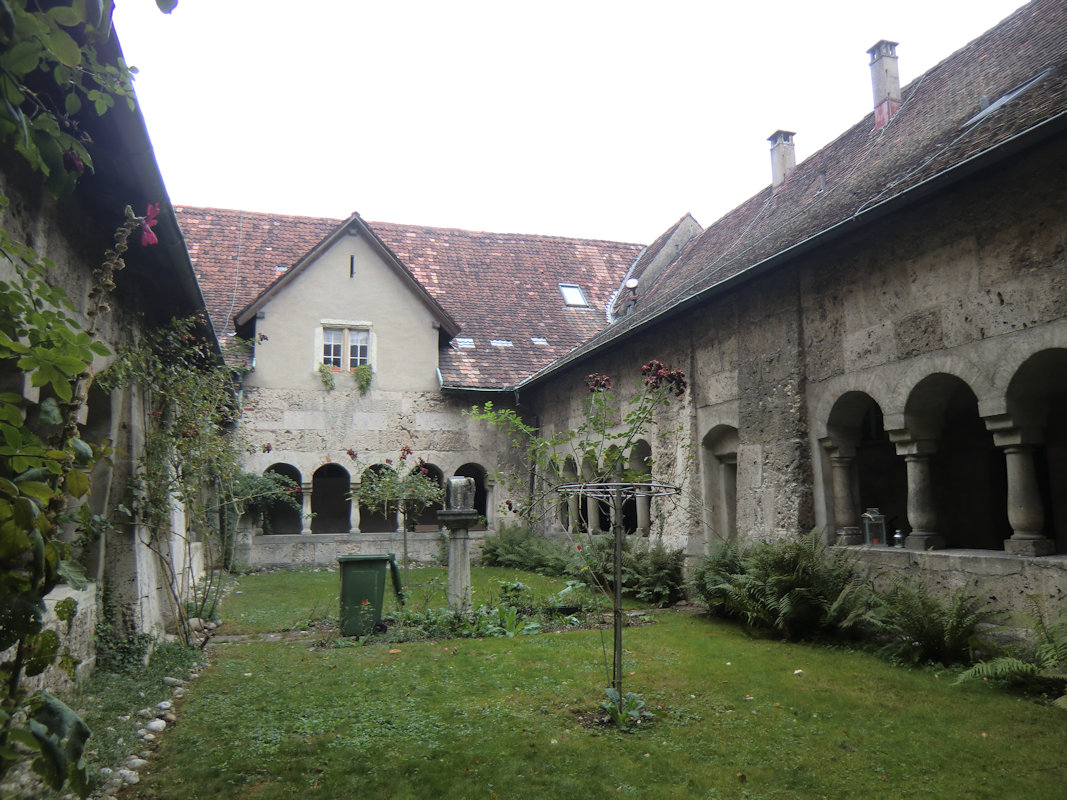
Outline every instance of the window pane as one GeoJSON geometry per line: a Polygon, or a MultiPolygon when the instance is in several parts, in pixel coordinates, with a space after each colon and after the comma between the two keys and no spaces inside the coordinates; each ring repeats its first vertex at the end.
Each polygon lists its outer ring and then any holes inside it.
{"type": "Polygon", "coordinates": [[[328,366],[340,368],[342,364],[341,357],[343,331],[336,329],[323,329],[323,363],[328,366]]]}
{"type": "Polygon", "coordinates": [[[369,364],[369,331],[365,330],[349,330],[350,359],[349,368],[353,368],[360,365],[369,364]]]}

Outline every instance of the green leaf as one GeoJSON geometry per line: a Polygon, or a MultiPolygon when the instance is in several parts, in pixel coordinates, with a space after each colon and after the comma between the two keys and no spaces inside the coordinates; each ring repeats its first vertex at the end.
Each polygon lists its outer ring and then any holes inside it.
{"type": "Polygon", "coordinates": [[[56,23],[65,27],[75,27],[84,21],[84,17],[74,7],[64,6],[58,6],[50,9],[46,12],[49,17],[53,19],[56,23]]]}
{"type": "Polygon", "coordinates": [[[40,674],[53,664],[58,654],[60,642],[58,634],[53,630],[48,629],[41,632],[33,639],[29,657],[24,668],[26,676],[31,677],[40,674]]]}
{"type": "Polygon", "coordinates": [[[80,470],[75,469],[68,472],[65,481],[65,487],[67,492],[75,498],[80,498],[87,494],[90,485],[88,476],[80,470]]]}
{"type": "Polygon", "coordinates": [[[69,777],[82,793],[89,786],[84,774],[75,776],[75,772],[85,773],[80,762],[90,731],[84,722],[66,705],[46,691],[41,691],[30,700],[31,716],[29,724],[30,730],[39,742],[41,754],[33,763],[34,770],[53,788],[58,790],[69,777]]]}
{"type": "Polygon", "coordinates": [[[58,29],[50,32],[45,38],[46,43],[54,56],[63,64],[70,67],[75,67],[81,64],[82,52],[75,40],[64,30],[58,29]]]}
{"type": "Polygon", "coordinates": [[[59,425],[63,423],[63,419],[57,402],[54,397],[47,397],[40,403],[40,421],[46,425],[59,425]]]}
{"type": "Polygon", "coordinates": [[[30,602],[26,597],[13,595],[0,596],[0,650],[5,650],[17,642],[20,638],[38,633],[41,628],[41,604],[30,602]]]}
{"type": "Polygon", "coordinates": [[[34,481],[24,481],[19,484],[19,488],[22,494],[39,500],[46,504],[49,501],[55,496],[55,492],[49,485],[34,481]]]}
{"type": "Polygon", "coordinates": [[[40,45],[31,41],[25,41],[14,44],[0,59],[0,67],[9,72],[19,76],[26,75],[37,68],[42,51],[40,45]]]}
{"type": "Polygon", "coordinates": [[[104,343],[97,341],[89,343],[89,348],[98,355],[105,357],[111,355],[111,351],[104,343]]]}
{"type": "Polygon", "coordinates": [[[79,438],[74,438],[69,441],[79,463],[82,464],[89,464],[93,459],[93,454],[92,449],[89,445],[79,438]]]}
{"type": "Polygon", "coordinates": [[[58,569],[58,573],[65,583],[75,589],[82,590],[86,588],[90,582],[86,575],[84,565],[76,561],[65,559],[59,562],[58,569]]]}
{"type": "Polygon", "coordinates": [[[76,114],[81,110],[82,104],[80,96],[73,92],[71,92],[66,95],[64,102],[65,110],[67,114],[72,116],[76,114]]]}

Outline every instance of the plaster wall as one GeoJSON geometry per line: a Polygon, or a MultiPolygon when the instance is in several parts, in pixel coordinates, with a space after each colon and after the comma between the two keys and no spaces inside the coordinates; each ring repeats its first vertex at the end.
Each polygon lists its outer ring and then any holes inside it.
{"type": "MultiPolygon", "coordinates": [[[[364,236],[345,235],[338,238],[325,252],[273,292],[256,321],[255,370],[245,378],[245,386],[294,389],[313,393],[323,388],[317,369],[322,359],[321,338],[316,335],[324,327],[357,327],[371,330],[371,362],[374,372],[373,385],[384,392],[410,392],[433,391],[438,388],[437,373],[438,330],[431,311],[367,241],[364,236]]],[[[342,390],[356,386],[345,368],[335,376],[335,385],[342,390]]]]}

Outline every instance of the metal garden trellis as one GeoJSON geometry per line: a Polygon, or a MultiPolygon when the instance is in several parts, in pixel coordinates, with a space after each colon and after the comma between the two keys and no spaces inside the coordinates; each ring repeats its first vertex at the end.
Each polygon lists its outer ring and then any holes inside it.
{"type": "Polygon", "coordinates": [[[663,497],[679,494],[680,486],[650,480],[646,481],[631,481],[572,483],[558,485],[554,490],[560,495],[612,501],[614,523],[612,527],[614,556],[613,561],[613,623],[614,631],[612,688],[618,693],[618,706],[621,714],[623,707],[622,676],[622,610],[621,605],[622,563],[622,512],[624,499],[663,497]]]}

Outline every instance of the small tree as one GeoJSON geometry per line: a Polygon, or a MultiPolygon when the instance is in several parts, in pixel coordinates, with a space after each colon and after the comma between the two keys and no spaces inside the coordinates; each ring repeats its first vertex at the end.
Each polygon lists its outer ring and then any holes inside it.
{"type": "Polygon", "coordinates": [[[408,531],[413,530],[420,515],[428,507],[441,504],[444,494],[442,487],[429,470],[421,456],[415,466],[408,467],[407,460],[414,455],[411,446],[405,445],[400,450],[399,462],[395,469],[389,460],[384,468],[364,470],[357,501],[373,511],[387,516],[399,509],[401,516],[402,541],[405,585],[408,581],[408,531]]]}

